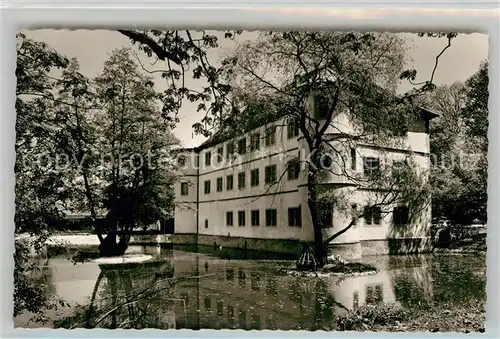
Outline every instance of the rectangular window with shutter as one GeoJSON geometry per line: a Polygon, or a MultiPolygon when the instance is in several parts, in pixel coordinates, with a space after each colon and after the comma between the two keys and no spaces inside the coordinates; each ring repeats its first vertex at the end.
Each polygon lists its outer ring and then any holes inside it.
{"type": "Polygon", "coordinates": [[[238,211],[238,226],[245,226],[245,211],[238,211]]]}
{"type": "Polygon", "coordinates": [[[226,225],[229,226],[233,226],[233,212],[226,212],[226,225]]]}
{"type": "Polygon", "coordinates": [[[373,177],[379,174],[380,168],[380,159],[373,157],[365,157],[363,160],[364,171],[364,175],[367,177],[373,177]]]}
{"type": "Polygon", "coordinates": [[[268,127],[265,132],[265,144],[266,146],[270,146],[275,144],[275,141],[276,127],[274,126],[270,127],[268,127]]]}
{"type": "Polygon", "coordinates": [[[366,206],[364,216],[366,226],[367,225],[380,225],[381,223],[381,208],[379,207],[367,207],[366,206]]]}
{"type": "Polygon", "coordinates": [[[250,147],[251,151],[255,151],[260,149],[260,134],[256,133],[251,135],[251,142],[250,147]]]}
{"type": "Polygon", "coordinates": [[[294,227],[301,227],[302,223],[300,222],[302,221],[301,214],[301,208],[300,206],[298,207],[289,208],[288,211],[289,226],[294,227]]]}
{"type": "Polygon", "coordinates": [[[275,183],[277,179],[276,172],[276,165],[270,165],[272,166],[267,166],[265,169],[265,182],[266,184],[270,184],[275,183]]]}
{"type": "Polygon", "coordinates": [[[407,225],[409,221],[409,211],[408,207],[404,206],[397,206],[399,207],[394,207],[393,212],[393,223],[396,225],[407,225]]]}
{"type": "Polygon", "coordinates": [[[228,160],[231,159],[235,152],[235,146],[233,142],[229,142],[227,145],[227,149],[226,156],[228,160]]]}
{"type": "Polygon", "coordinates": [[[212,155],[211,152],[207,152],[206,154],[205,152],[205,164],[206,166],[210,166],[211,164],[211,159],[212,155]]]}
{"type": "Polygon", "coordinates": [[[260,224],[260,214],[259,210],[252,210],[251,213],[251,225],[254,226],[259,226],[260,224]]]}
{"type": "Polygon", "coordinates": [[[238,140],[238,154],[242,154],[240,155],[246,154],[246,138],[245,138],[238,140]]]}
{"type": "Polygon", "coordinates": [[[254,187],[259,185],[259,169],[255,169],[251,171],[251,186],[254,187]]]}
{"type": "Polygon", "coordinates": [[[314,108],[315,118],[319,120],[322,120],[327,118],[329,110],[329,102],[325,96],[321,95],[315,95],[314,98],[314,108]]]}
{"type": "Polygon", "coordinates": [[[299,128],[298,121],[295,119],[290,119],[288,120],[287,129],[287,138],[290,139],[295,138],[293,137],[298,137],[299,133],[299,128]]]}
{"type": "Polygon", "coordinates": [[[267,209],[266,212],[266,226],[277,226],[277,213],[276,209],[267,209]]]}
{"type": "Polygon", "coordinates": [[[223,154],[224,148],[222,146],[217,148],[217,163],[218,163],[222,162],[223,158],[223,154]]]}
{"type": "Polygon", "coordinates": [[[238,187],[240,190],[245,188],[245,174],[246,173],[242,172],[238,174],[238,187]]]}
{"type": "Polygon", "coordinates": [[[319,209],[318,210],[318,215],[320,223],[323,229],[324,228],[329,228],[333,227],[333,203],[329,202],[325,202],[318,205],[319,209]]]}
{"type": "Polygon", "coordinates": [[[295,180],[299,178],[300,170],[300,163],[298,159],[292,159],[287,165],[287,172],[288,170],[287,176],[288,180],[295,180]]]}
{"type": "Polygon", "coordinates": [[[187,182],[183,182],[182,184],[181,182],[181,195],[185,196],[188,195],[188,184],[187,182]]]}
{"type": "Polygon", "coordinates": [[[230,175],[226,176],[226,190],[228,190],[228,191],[233,189],[234,180],[233,175],[230,175]]]}
{"type": "Polygon", "coordinates": [[[351,170],[356,171],[357,167],[357,159],[356,150],[355,148],[351,148],[351,170]]]}

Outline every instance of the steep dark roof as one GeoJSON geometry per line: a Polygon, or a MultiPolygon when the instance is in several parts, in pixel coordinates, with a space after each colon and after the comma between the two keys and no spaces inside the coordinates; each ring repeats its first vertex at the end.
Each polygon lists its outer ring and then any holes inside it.
{"type": "Polygon", "coordinates": [[[419,107],[421,110],[421,115],[423,119],[431,120],[439,116],[440,115],[426,108],[422,107],[419,106],[419,107]]]}
{"type": "Polygon", "coordinates": [[[194,148],[194,151],[198,152],[205,149],[220,143],[237,137],[250,131],[283,118],[288,113],[286,104],[277,100],[276,101],[268,100],[263,100],[251,103],[238,115],[228,118],[226,125],[222,127],[222,129],[214,134],[200,145],[194,148]]]}

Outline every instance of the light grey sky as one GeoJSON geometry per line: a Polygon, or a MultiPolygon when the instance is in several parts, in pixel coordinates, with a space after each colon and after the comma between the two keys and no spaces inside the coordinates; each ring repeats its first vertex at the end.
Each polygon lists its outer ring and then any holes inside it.
{"type": "MultiPolygon", "coordinates": [[[[69,57],[74,57],[79,60],[81,72],[88,77],[95,77],[102,70],[103,64],[111,50],[125,46],[131,46],[129,39],[116,31],[94,30],[51,30],[45,29],[25,32],[30,38],[47,43],[61,53],[69,57]]],[[[461,34],[452,41],[452,47],[447,50],[440,59],[434,80],[437,85],[450,84],[456,81],[464,81],[478,70],[480,62],[488,58],[488,36],[483,34],[461,34]]],[[[408,56],[411,60],[407,66],[415,68],[419,76],[418,80],[428,80],[434,66],[436,56],[447,43],[446,38],[438,39],[420,38],[413,34],[404,34],[407,40],[408,56]]],[[[196,104],[185,103],[179,113],[180,122],[174,131],[175,135],[180,139],[184,147],[191,147],[199,145],[205,138],[193,134],[192,125],[201,119],[204,113],[196,111],[196,104]]],[[[162,68],[162,62],[158,61],[153,67],[149,64],[154,60],[140,53],[140,58],[143,64],[150,70],[162,68]]],[[[156,73],[155,80],[157,90],[163,90],[166,86],[160,75],[156,73]]],[[[221,48],[233,48],[237,42],[221,39],[221,48]]],[[[246,32],[239,40],[247,40],[255,37],[257,32],[246,32]]],[[[411,89],[411,85],[405,82],[400,85],[399,91],[404,92],[411,89]]],[[[209,56],[215,61],[219,59],[219,52],[214,50],[209,56]]]]}

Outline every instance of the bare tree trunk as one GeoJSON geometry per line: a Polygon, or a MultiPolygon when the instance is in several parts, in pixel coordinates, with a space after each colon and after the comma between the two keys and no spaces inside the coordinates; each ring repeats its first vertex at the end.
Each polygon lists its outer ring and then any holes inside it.
{"type": "Polygon", "coordinates": [[[333,235],[328,238],[324,241],[326,247],[332,240],[333,240],[337,238],[341,235],[348,231],[352,226],[354,226],[358,219],[357,217],[356,217],[351,220],[351,221],[347,226],[333,235]]]}
{"type": "Polygon", "coordinates": [[[124,254],[128,247],[128,237],[118,237],[118,233],[115,229],[111,229],[104,240],[99,246],[100,256],[120,256],[124,254]],[[119,240],[117,243],[117,238],[119,240]]]}
{"type": "Polygon", "coordinates": [[[323,240],[322,228],[318,216],[317,203],[316,180],[316,175],[313,171],[309,170],[307,188],[308,186],[308,205],[311,215],[314,233],[314,242],[315,254],[319,262],[320,267],[324,265],[326,261],[326,251],[325,244],[323,240]]]}
{"type": "Polygon", "coordinates": [[[95,208],[94,202],[86,170],[83,170],[83,174],[85,189],[85,193],[89,203],[90,207],[91,214],[93,221],[94,229],[101,244],[104,242],[104,237],[103,239],[101,228],[98,222],[97,218],[97,214],[95,208]]]}
{"type": "Polygon", "coordinates": [[[85,153],[83,149],[82,141],[82,137],[79,112],[77,106],[74,106],[75,110],[76,126],[77,130],[76,133],[76,137],[78,148],[79,161],[82,162],[82,175],[84,180],[85,192],[88,201],[91,214],[95,231],[101,244],[103,243],[104,239],[101,232],[100,226],[97,220],[97,215],[95,206],[95,202],[93,198],[89,180],[89,176],[85,164],[83,164],[85,153]]]}
{"type": "Polygon", "coordinates": [[[85,328],[91,328],[91,321],[94,309],[94,304],[98,289],[101,281],[103,277],[103,273],[104,272],[100,271],[98,278],[96,281],[90,301],[89,307],[87,311],[86,318],[86,323],[85,328]]]}

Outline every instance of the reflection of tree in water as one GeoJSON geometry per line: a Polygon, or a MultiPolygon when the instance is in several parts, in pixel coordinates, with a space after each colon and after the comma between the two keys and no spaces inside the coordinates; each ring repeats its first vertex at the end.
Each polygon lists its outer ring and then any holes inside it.
{"type": "Polygon", "coordinates": [[[410,307],[415,306],[422,307],[429,306],[434,303],[463,303],[485,299],[485,275],[473,273],[479,268],[475,263],[468,258],[460,256],[455,257],[447,256],[418,256],[413,257],[390,257],[390,267],[404,267],[400,269],[392,269],[391,272],[395,289],[396,300],[400,301],[404,307],[410,307]]]}
{"type": "Polygon", "coordinates": [[[348,310],[346,306],[336,301],[334,296],[330,293],[328,280],[315,277],[301,277],[291,284],[289,289],[290,297],[299,304],[301,317],[298,321],[299,326],[304,329],[322,329],[327,330],[332,328],[335,316],[335,309],[348,310]],[[312,301],[313,310],[309,311],[302,308],[307,304],[305,301],[312,301]],[[307,324],[311,319],[313,324],[307,324]]]}
{"type": "Polygon", "coordinates": [[[431,273],[431,264],[425,257],[415,256],[389,256],[389,262],[390,272],[392,276],[394,286],[395,298],[405,307],[417,306],[421,307],[432,303],[433,297],[433,285],[431,273]]]}
{"type": "Polygon", "coordinates": [[[49,258],[36,258],[34,261],[34,269],[29,272],[29,279],[37,286],[43,290],[45,296],[52,296],[56,295],[56,288],[53,282],[53,274],[52,270],[50,266],[50,262],[49,258]]]}
{"type": "Polygon", "coordinates": [[[101,271],[94,287],[91,299],[88,305],[81,305],[76,308],[72,315],[56,322],[54,327],[73,328],[81,327],[90,328],[99,327],[112,329],[119,328],[153,328],[164,329],[175,328],[175,316],[173,312],[174,303],[181,302],[173,297],[173,288],[177,280],[173,278],[174,274],[173,269],[169,264],[159,262],[154,264],[147,265],[143,264],[117,267],[113,265],[100,266],[101,271]]]}
{"type": "Polygon", "coordinates": [[[49,310],[56,310],[67,303],[56,295],[56,288],[53,279],[53,271],[50,265],[48,258],[37,257],[26,260],[15,257],[15,266],[14,274],[15,278],[14,295],[14,317],[26,315],[30,322],[44,324],[50,321],[49,310]]]}
{"type": "Polygon", "coordinates": [[[436,264],[432,271],[432,275],[436,291],[434,299],[438,302],[449,302],[462,304],[468,302],[478,300],[485,300],[486,296],[485,288],[486,276],[481,271],[480,274],[475,274],[478,270],[482,270],[485,265],[485,256],[482,263],[478,260],[479,258],[470,257],[444,258],[436,261],[436,264]]]}
{"type": "Polygon", "coordinates": [[[336,301],[333,295],[329,291],[327,280],[321,279],[317,279],[315,287],[316,291],[316,299],[314,317],[315,324],[319,328],[327,329],[331,329],[333,325],[333,321],[335,316],[335,309],[338,308],[345,310],[348,310],[346,306],[336,301]]]}

